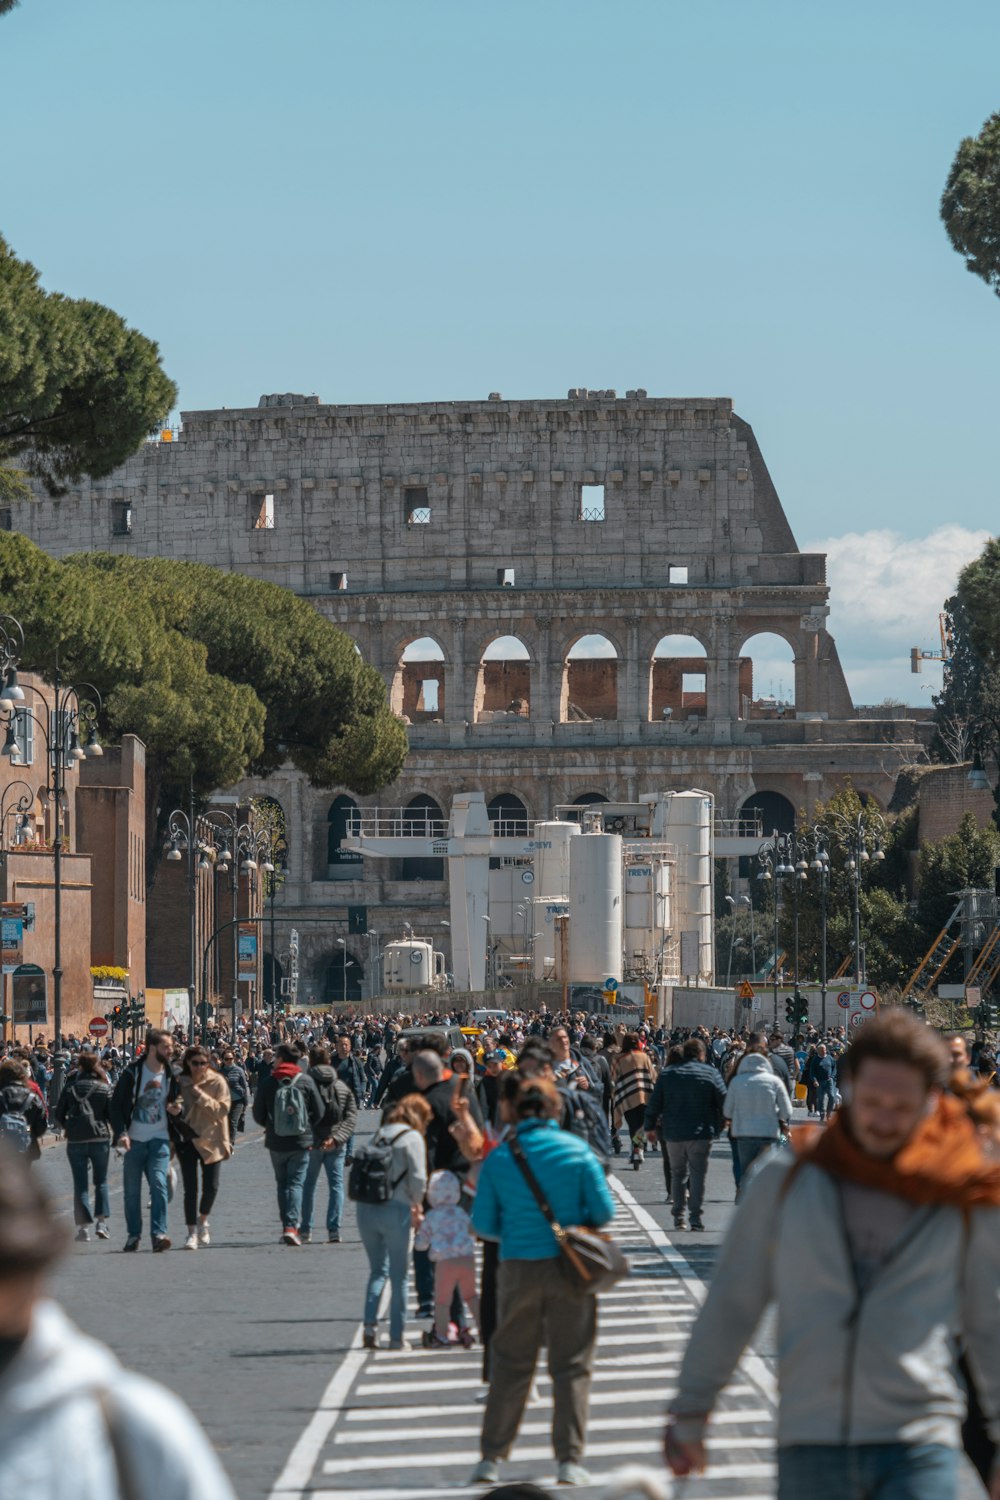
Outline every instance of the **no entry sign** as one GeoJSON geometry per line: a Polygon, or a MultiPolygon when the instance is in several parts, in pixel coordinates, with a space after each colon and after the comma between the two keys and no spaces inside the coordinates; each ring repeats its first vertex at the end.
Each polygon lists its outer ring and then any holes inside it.
{"type": "Polygon", "coordinates": [[[107,1020],[103,1017],[93,1017],[89,1023],[88,1029],[90,1034],[96,1037],[103,1037],[107,1035],[109,1029],[107,1020]]]}

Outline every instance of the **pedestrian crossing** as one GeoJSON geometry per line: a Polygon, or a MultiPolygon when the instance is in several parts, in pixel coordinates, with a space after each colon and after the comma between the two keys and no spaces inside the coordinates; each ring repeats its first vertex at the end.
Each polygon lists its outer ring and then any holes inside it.
{"type": "MultiPolygon", "coordinates": [[[[689,1500],[764,1500],[774,1492],[774,1385],[766,1364],[756,1355],[745,1356],[722,1398],[708,1434],[709,1471],[676,1485],[665,1475],[661,1454],[664,1412],[673,1392],[688,1333],[705,1293],[705,1284],[656,1223],[617,1178],[610,1179],[618,1208],[611,1232],[631,1259],[632,1276],[602,1296],[585,1461],[594,1483],[580,1493],[592,1498],[622,1465],[645,1465],[655,1471],[668,1493],[689,1500]]],[[[354,1343],[273,1490],[271,1500],[433,1500],[481,1495],[486,1487],[467,1484],[478,1458],[483,1413],[480,1350],[362,1350],[359,1329],[354,1343]]],[[[555,1461],[551,1450],[552,1386],[542,1364],[531,1403],[526,1410],[511,1458],[501,1468],[503,1482],[525,1481],[555,1487],[555,1461]]],[[[411,1315],[408,1333],[416,1342],[420,1329],[411,1315]]]]}

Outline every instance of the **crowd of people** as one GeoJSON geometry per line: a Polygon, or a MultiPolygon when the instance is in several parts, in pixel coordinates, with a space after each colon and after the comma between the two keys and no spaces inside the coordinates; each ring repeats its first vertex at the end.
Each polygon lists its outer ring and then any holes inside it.
{"type": "Polygon", "coordinates": [[[737,1208],[712,1285],[684,1357],[666,1439],[666,1462],[679,1477],[703,1468],[708,1418],[768,1302],[778,1300],[779,1495],[924,1500],[952,1495],[966,1391],[975,1422],[965,1441],[996,1500],[1000,1498],[993,1457],[1000,1434],[1000,1367],[995,1354],[1000,1308],[1000,1098],[991,1048],[939,1036],[903,1011],[888,1011],[848,1041],[841,1029],[795,1035],[701,1027],[681,1032],[581,1015],[513,1014],[485,1029],[459,1014],[341,1018],[303,1014],[188,1046],[186,1037],[151,1028],[133,1055],[84,1045],[8,1047],[0,1066],[0,1154],[27,1170],[48,1131],[65,1140],[78,1240],[109,1239],[109,1152],[122,1153],[126,1253],[140,1249],[145,1188],[153,1252],[171,1248],[168,1218],[175,1177],[182,1197],[186,1250],[210,1246],[210,1217],[235,1140],[250,1118],[261,1127],[274,1178],[281,1243],[293,1249],[309,1244],[316,1230],[318,1189],[326,1178],[326,1243],[340,1243],[346,1193],[351,1196],[369,1269],[362,1309],[364,1347],[379,1348],[387,1312],[389,1349],[409,1348],[406,1319],[411,1276],[427,1349],[481,1346],[486,1387],[480,1459],[470,1482],[495,1485],[515,1442],[543,1349],[552,1383],[552,1443],[561,1485],[589,1484],[583,1458],[600,1301],[567,1272],[567,1232],[599,1235],[616,1211],[607,1178],[616,1160],[636,1171],[658,1153],[675,1231],[700,1233],[712,1142],[728,1136],[737,1208]],[[381,1112],[373,1137],[358,1137],[359,1112],[369,1106],[381,1112]]]}

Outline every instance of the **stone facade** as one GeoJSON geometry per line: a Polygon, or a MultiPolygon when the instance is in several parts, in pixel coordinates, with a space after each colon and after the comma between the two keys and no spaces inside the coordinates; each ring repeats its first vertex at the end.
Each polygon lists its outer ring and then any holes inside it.
{"type": "MultiPolygon", "coordinates": [[[[334,407],[300,396],[265,397],[258,408],[186,413],[177,439],[148,444],[116,474],[66,496],[13,507],[10,522],[55,555],[85,549],[198,559],[289,586],[347,631],[384,678],[394,707],[410,722],[411,755],[398,783],[373,801],[445,813],[455,791],[481,788],[515,817],[546,818],[558,804],[597,798],[625,800],[662,788],[704,787],[714,793],[720,815],[736,816],[750,803],[771,823],[812,807],[846,778],[885,806],[900,766],[921,753],[913,721],[857,719],[830,634],[824,556],[800,554],[752,430],[725,399],[664,399],[577,390],[566,399],[334,407]],[[787,643],[795,702],[777,703],[755,686],[749,640],[764,631],[787,643]],[[606,637],[605,656],[578,658],[573,646],[596,633],[606,637]],[[429,636],[437,643],[433,660],[403,659],[408,647],[429,636]],[[667,635],[690,639],[678,657],[655,655],[667,635]],[[508,635],[519,642],[517,658],[507,648],[487,649],[508,635]]],[[[302,965],[306,989],[340,995],[338,932],[350,937],[351,984],[369,960],[363,925],[389,938],[408,920],[419,928],[437,927],[447,913],[441,870],[430,859],[362,869],[338,848],[350,794],[312,790],[290,772],[241,791],[265,791],[281,801],[287,815],[291,869],[278,906],[289,917],[330,915],[331,927],[302,926],[302,965]]]]}

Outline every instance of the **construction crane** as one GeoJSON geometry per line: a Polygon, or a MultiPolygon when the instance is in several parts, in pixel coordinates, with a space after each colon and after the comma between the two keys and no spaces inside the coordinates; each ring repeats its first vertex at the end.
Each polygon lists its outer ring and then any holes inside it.
{"type": "Polygon", "coordinates": [[[922,671],[922,661],[939,661],[946,666],[951,664],[954,654],[954,641],[950,621],[947,615],[943,612],[938,615],[940,642],[940,651],[926,651],[916,647],[910,650],[911,673],[918,674],[922,671]]]}

